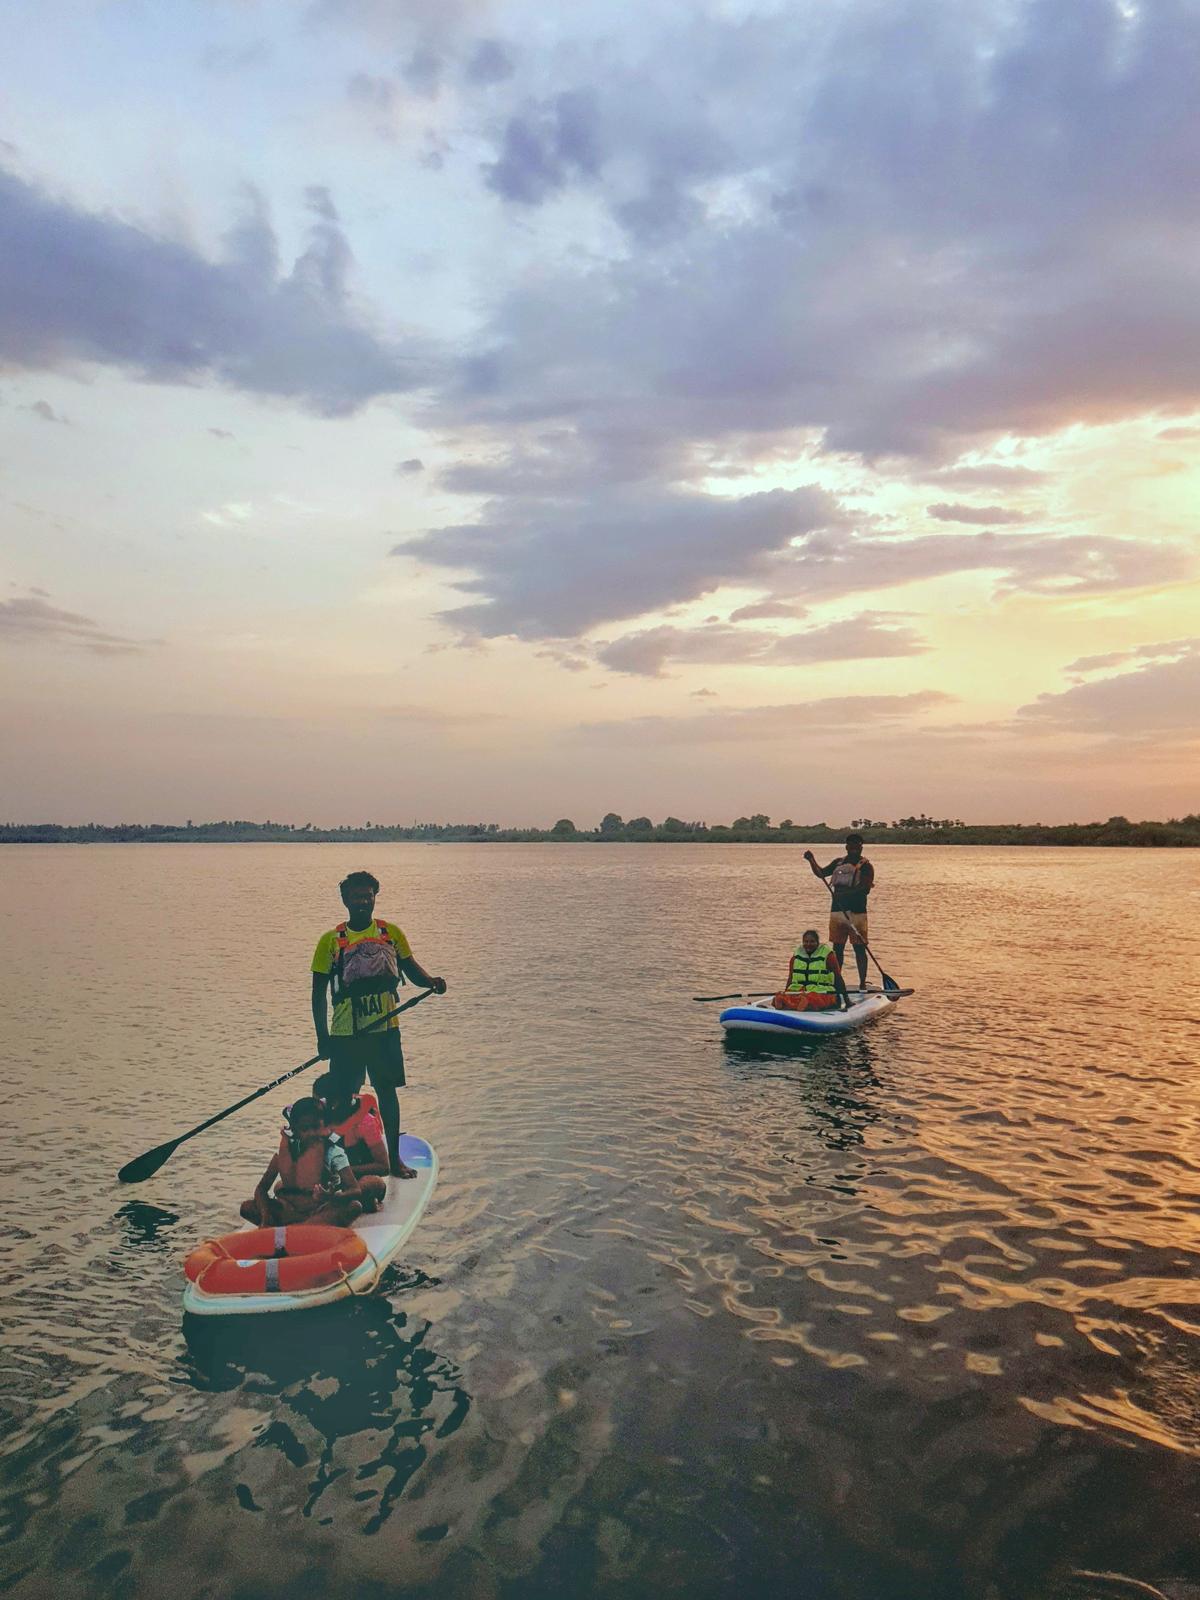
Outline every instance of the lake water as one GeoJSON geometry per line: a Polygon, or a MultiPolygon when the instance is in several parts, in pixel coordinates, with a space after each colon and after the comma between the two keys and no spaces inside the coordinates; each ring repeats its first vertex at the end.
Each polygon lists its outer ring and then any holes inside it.
{"type": "Polygon", "coordinates": [[[8,846],[0,856],[5,1080],[0,1556],[18,1597],[366,1597],[737,1596],[937,1600],[1200,1595],[1200,1086],[1197,1082],[1200,856],[1187,852],[877,847],[871,933],[885,967],[918,993],[864,1032],[776,1053],[727,1049],[711,1006],[689,996],[779,983],[793,940],[826,909],[798,848],[738,846],[8,846]],[[287,1086],[187,1145],[146,1185],[118,1187],[118,1167],[311,1055],[307,969],[317,935],[338,920],[337,878],[364,865],[384,880],[379,905],[451,989],[406,1017],[405,1125],[438,1147],[442,1177],[425,1218],[377,1297],[296,1317],[183,1324],[180,1259],[203,1236],[228,1231],[275,1144],[287,1086]]]}

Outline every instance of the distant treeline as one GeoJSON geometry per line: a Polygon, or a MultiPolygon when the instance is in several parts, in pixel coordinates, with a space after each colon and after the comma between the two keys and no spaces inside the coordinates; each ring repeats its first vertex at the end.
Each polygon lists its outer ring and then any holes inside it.
{"type": "Polygon", "coordinates": [[[222,821],[209,823],[100,825],[0,824],[0,843],[185,842],[299,842],[376,843],[392,841],[609,843],[614,842],[840,844],[849,827],[861,832],[867,843],[914,844],[1200,847],[1200,813],[1169,820],[1133,822],[1119,815],[1102,822],[1057,825],[1029,824],[971,825],[956,819],[936,819],[922,815],[888,822],[859,818],[848,824],[799,823],[787,818],[774,825],[764,813],[741,817],[726,825],[689,822],[670,816],[659,824],[644,816],[627,820],[609,812],[595,829],[582,829],[563,817],[549,829],[502,828],[496,823],[437,823],[345,825],[332,829],[278,822],[222,821]]]}

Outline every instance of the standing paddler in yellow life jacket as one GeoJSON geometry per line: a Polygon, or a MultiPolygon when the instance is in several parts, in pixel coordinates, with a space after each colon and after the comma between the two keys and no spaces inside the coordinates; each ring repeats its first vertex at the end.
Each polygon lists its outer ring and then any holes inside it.
{"type": "Polygon", "coordinates": [[[848,1008],[849,1003],[838,957],[829,943],[821,943],[817,930],[809,929],[803,933],[801,943],[794,952],[785,989],[774,996],[772,1003],[775,1008],[794,1011],[848,1008]]]}
{"type": "Polygon", "coordinates": [[[845,854],[824,867],[818,865],[811,850],[803,852],[813,874],[828,881],[832,891],[829,928],[829,938],[840,963],[843,959],[847,938],[854,950],[860,989],[867,986],[868,971],[866,945],[869,939],[867,901],[875,882],[874,867],[862,854],[864,841],[861,834],[852,831],[845,838],[845,854]]]}
{"type": "Polygon", "coordinates": [[[414,958],[406,936],[398,926],[374,915],[379,882],[370,872],[351,872],[338,887],[349,917],[318,940],[312,963],[312,1012],[319,1056],[330,1060],[330,1073],[338,1082],[337,1103],[342,1104],[357,1094],[367,1073],[376,1092],[393,1177],[412,1178],[417,1175],[399,1156],[400,1113],[397,1090],[405,1084],[404,1060],[397,1018],[371,1028],[395,1008],[401,976],[440,995],[448,989],[444,978],[430,976],[414,958]],[[330,1023],[327,1000],[332,992],[333,1014],[330,1023]]]}

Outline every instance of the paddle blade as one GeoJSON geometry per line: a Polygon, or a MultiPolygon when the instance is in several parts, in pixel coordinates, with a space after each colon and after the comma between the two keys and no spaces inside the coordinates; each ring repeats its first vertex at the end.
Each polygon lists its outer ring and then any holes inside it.
{"type": "Polygon", "coordinates": [[[901,987],[897,981],[890,975],[880,969],[883,982],[883,986],[885,990],[897,990],[901,987]]]}
{"type": "Polygon", "coordinates": [[[120,1183],[139,1183],[151,1177],[166,1163],[181,1141],[174,1140],[142,1154],[122,1167],[117,1176],[120,1183]]]}

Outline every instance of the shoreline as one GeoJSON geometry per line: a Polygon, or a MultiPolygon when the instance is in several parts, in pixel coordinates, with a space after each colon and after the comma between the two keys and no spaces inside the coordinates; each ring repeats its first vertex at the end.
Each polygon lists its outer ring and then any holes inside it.
{"type": "MultiPolygon", "coordinates": [[[[278,824],[217,823],[190,828],[156,824],[96,825],[22,824],[0,825],[0,844],[202,843],[481,844],[511,843],[569,845],[654,844],[701,846],[711,844],[751,844],[773,846],[841,846],[847,830],[817,827],[789,829],[690,828],[685,831],[644,830],[556,832],[552,830],[481,828],[451,825],[333,829],[293,828],[278,824]]],[[[1054,825],[983,825],[941,829],[860,829],[867,849],[880,845],[915,845],[1138,848],[1200,849],[1200,819],[1187,818],[1180,822],[1120,822],[1054,825]]]]}

